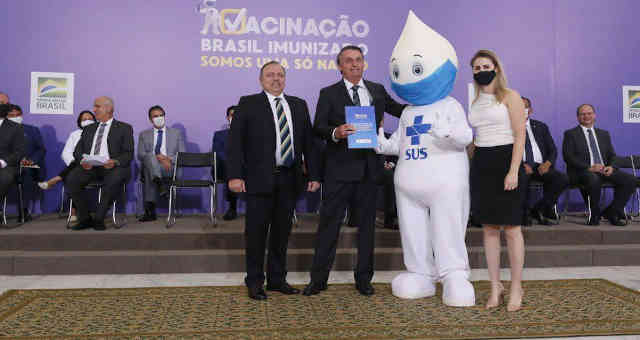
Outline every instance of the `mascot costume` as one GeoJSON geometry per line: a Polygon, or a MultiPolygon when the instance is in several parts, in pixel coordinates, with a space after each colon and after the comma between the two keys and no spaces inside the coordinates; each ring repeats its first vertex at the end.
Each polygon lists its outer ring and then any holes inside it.
{"type": "Polygon", "coordinates": [[[472,140],[472,132],[467,122],[465,113],[460,103],[449,95],[454,84],[458,66],[457,56],[453,47],[446,39],[423,23],[411,10],[404,28],[390,58],[390,71],[392,87],[398,96],[412,104],[403,111],[398,129],[389,139],[385,138],[383,129],[379,130],[377,153],[399,156],[394,179],[404,261],[407,271],[396,276],[392,282],[392,292],[397,297],[411,299],[433,296],[436,292],[436,281],[443,284],[443,303],[450,306],[471,306],[475,304],[474,288],[469,281],[470,272],[467,250],[465,244],[465,235],[470,205],[469,180],[469,162],[465,148],[472,140]]]}

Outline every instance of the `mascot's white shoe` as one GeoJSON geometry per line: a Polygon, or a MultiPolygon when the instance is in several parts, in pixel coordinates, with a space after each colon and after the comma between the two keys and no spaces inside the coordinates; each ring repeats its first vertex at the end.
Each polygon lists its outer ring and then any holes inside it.
{"type": "Polygon", "coordinates": [[[436,292],[435,282],[427,276],[415,273],[406,272],[398,275],[393,279],[391,284],[392,288],[392,294],[397,297],[405,299],[415,299],[434,296],[436,292]]]}
{"type": "Polygon", "coordinates": [[[442,281],[443,287],[443,303],[446,305],[456,307],[466,307],[475,305],[475,298],[474,287],[467,279],[465,274],[459,273],[451,273],[442,281]]]}

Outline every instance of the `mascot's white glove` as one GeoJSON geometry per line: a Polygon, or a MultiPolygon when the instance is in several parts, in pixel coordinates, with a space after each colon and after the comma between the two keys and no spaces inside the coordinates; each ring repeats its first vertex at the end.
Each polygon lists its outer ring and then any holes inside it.
{"type": "Polygon", "coordinates": [[[436,120],[434,126],[430,129],[428,133],[435,137],[439,139],[447,139],[452,136],[453,132],[451,121],[451,117],[447,115],[446,119],[441,117],[440,113],[436,113],[436,120]]]}
{"type": "Polygon", "coordinates": [[[380,127],[378,131],[378,145],[375,149],[376,153],[380,154],[391,155],[396,155],[399,153],[398,146],[398,137],[397,132],[395,133],[388,139],[385,137],[384,128],[380,127]]]}

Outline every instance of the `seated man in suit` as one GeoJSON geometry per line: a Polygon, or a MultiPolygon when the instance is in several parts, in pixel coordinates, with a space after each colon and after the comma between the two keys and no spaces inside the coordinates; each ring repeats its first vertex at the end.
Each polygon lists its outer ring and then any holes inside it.
{"type": "Polygon", "coordinates": [[[588,195],[590,199],[591,218],[588,222],[589,225],[599,225],[601,213],[599,205],[602,183],[606,181],[615,184],[614,200],[604,211],[604,215],[613,225],[624,226],[627,222],[620,220],[625,218],[624,207],[633,192],[635,180],[633,176],[617,169],[611,165],[616,157],[609,133],[605,130],[595,128],[596,113],[593,104],[582,104],[577,109],[578,127],[565,131],[563,143],[563,156],[566,163],[570,182],[580,184],[584,189],[583,196],[588,195]]]}
{"type": "Polygon", "coordinates": [[[44,160],[46,151],[40,131],[37,127],[31,125],[23,124],[23,113],[21,107],[10,103],[11,109],[7,116],[7,119],[23,126],[25,147],[25,153],[19,164],[24,167],[20,179],[23,183],[24,197],[24,201],[26,205],[23,212],[25,221],[31,220],[31,216],[28,210],[28,202],[35,200],[36,190],[36,183],[44,179],[44,160]]]}
{"type": "Polygon", "coordinates": [[[557,203],[559,196],[568,185],[568,177],[563,173],[558,171],[554,168],[557,157],[557,150],[553,139],[546,124],[540,121],[536,120],[530,118],[534,111],[528,98],[522,97],[525,107],[525,112],[527,112],[525,150],[523,160],[526,175],[522,184],[526,188],[531,180],[543,182],[543,196],[533,207],[529,215],[528,210],[527,203],[530,191],[524,189],[525,197],[523,201],[525,214],[524,218],[523,225],[531,225],[530,215],[542,225],[557,224],[557,218],[554,207],[557,203]]]}
{"type": "Polygon", "coordinates": [[[79,223],[71,228],[76,231],[93,227],[96,230],[105,230],[104,217],[119,193],[121,193],[123,185],[130,177],[130,165],[133,158],[134,150],[133,130],[131,125],[114,119],[114,101],[108,97],[99,97],[94,102],[94,110],[97,122],[83,129],[82,134],[74,152],[74,159],[79,160],[81,166],[75,167],[65,179],[65,187],[70,194],[76,207],[79,223]],[[84,192],[86,185],[97,179],[103,181],[102,196],[93,219],[89,215],[88,201],[85,197],[84,192]],[[96,156],[106,160],[102,166],[94,166],[87,161],[85,155],[96,156]]]}
{"type": "MultiPolygon", "coordinates": [[[[217,179],[225,180],[225,197],[229,204],[229,208],[222,218],[225,220],[234,220],[237,216],[237,195],[228,188],[228,179],[226,175],[226,161],[227,159],[225,150],[228,140],[229,128],[225,129],[219,130],[214,133],[212,144],[212,152],[216,152],[216,162],[217,179]]],[[[230,125],[232,121],[236,106],[229,106],[226,111],[226,117],[230,125]]],[[[215,177],[212,173],[212,178],[216,178],[215,177]]]]}
{"type": "Polygon", "coordinates": [[[161,106],[156,105],[151,107],[148,112],[148,118],[153,127],[143,131],[139,135],[137,156],[142,165],[144,180],[144,215],[138,220],[142,222],[153,221],[157,219],[156,212],[156,203],[158,193],[165,198],[168,194],[168,189],[162,178],[172,178],[177,153],[186,151],[184,138],[180,130],[166,126],[166,114],[164,110],[161,106]]]}
{"type": "Polygon", "coordinates": [[[0,104],[0,199],[4,198],[7,194],[11,185],[16,184],[16,177],[18,173],[18,163],[21,159],[24,153],[24,134],[22,125],[18,124],[6,119],[8,114],[11,110],[10,104],[0,104]]]}

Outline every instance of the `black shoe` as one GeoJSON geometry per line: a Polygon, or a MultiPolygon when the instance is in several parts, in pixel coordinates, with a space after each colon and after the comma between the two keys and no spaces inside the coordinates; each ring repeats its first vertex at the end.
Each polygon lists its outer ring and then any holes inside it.
{"type": "Polygon", "coordinates": [[[617,226],[626,226],[626,221],[623,221],[619,219],[618,214],[615,210],[610,207],[604,211],[604,216],[609,220],[610,224],[617,226]]]}
{"type": "Polygon", "coordinates": [[[370,296],[374,294],[375,292],[374,288],[371,284],[370,282],[362,282],[356,284],[356,288],[360,293],[362,295],[366,296],[370,296]]]}
{"type": "Polygon", "coordinates": [[[104,222],[95,222],[93,226],[93,229],[98,231],[102,231],[106,230],[106,226],[105,226],[104,222]]]}
{"type": "Polygon", "coordinates": [[[559,217],[556,213],[556,212],[552,205],[551,207],[547,207],[543,209],[543,217],[545,217],[550,224],[555,225],[559,224],[559,217]]]}
{"type": "Polygon", "coordinates": [[[267,286],[266,290],[271,291],[277,291],[287,295],[299,294],[300,290],[291,286],[286,282],[285,282],[278,286],[272,285],[267,284],[267,286]]]}
{"type": "Polygon", "coordinates": [[[326,290],[328,286],[326,282],[322,282],[322,283],[318,282],[314,282],[312,281],[305,287],[302,293],[303,295],[308,296],[319,294],[322,291],[326,290]]]}
{"type": "Polygon", "coordinates": [[[531,211],[531,216],[538,221],[538,224],[545,225],[550,225],[552,224],[543,214],[541,210],[537,208],[533,208],[531,211]]]}
{"type": "Polygon", "coordinates": [[[155,203],[153,202],[144,202],[145,211],[143,216],[137,220],[141,222],[155,221],[157,218],[155,207],[155,203]]]}
{"type": "Polygon", "coordinates": [[[590,216],[592,217],[588,220],[587,225],[592,226],[599,226],[600,224],[600,217],[598,216],[590,216]]]}
{"type": "Polygon", "coordinates": [[[266,292],[264,290],[262,285],[257,285],[249,287],[248,288],[248,295],[251,299],[258,300],[266,300],[267,298],[266,292]]]}
{"type": "Polygon", "coordinates": [[[70,228],[72,230],[76,230],[74,231],[89,229],[93,227],[93,224],[91,219],[85,219],[87,220],[82,220],[80,221],[75,225],[70,228]]]}
{"type": "Polygon", "coordinates": [[[32,221],[33,218],[28,209],[25,208],[23,211],[23,216],[22,214],[23,220],[23,222],[27,222],[32,221]]]}
{"type": "Polygon", "coordinates": [[[228,221],[233,220],[237,218],[237,213],[235,208],[233,209],[231,208],[224,214],[223,219],[223,220],[228,221]]]}

